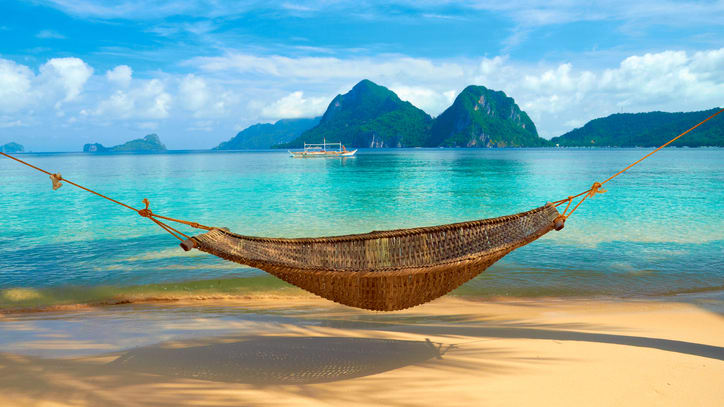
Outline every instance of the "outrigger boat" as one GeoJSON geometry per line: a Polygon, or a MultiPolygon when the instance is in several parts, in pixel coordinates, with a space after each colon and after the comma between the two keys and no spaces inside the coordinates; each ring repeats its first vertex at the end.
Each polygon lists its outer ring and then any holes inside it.
{"type": "Polygon", "coordinates": [[[351,151],[346,149],[345,146],[340,143],[326,143],[326,138],[322,144],[310,144],[304,143],[304,151],[294,151],[288,150],[291,157],[298,158],[336,157],[346,157],[353,156],[357,151],[357,149],[351,151]],[[328,149],[329,146],[333,149],[328,149]]]}

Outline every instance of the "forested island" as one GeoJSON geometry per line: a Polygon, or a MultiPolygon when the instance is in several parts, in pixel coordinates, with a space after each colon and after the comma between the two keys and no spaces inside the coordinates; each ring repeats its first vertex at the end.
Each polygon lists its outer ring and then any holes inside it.
{"type": "Polygon", "coordinates": [[[306,118],[298,119],[283,119],[273,123],[262,123],[253,125],[241,131],[234,137],[228,141],[223,142],[213,149],[218,150],[267,149],[275,145],[289,142],[297,138],[305,131],[319,123],[320,117],[310,119],[306,118]]]}
{"type": "Polygon", "coordinates": [[[106,147],[99,143],[85,144],[83,148],[83,152],[93,153],[116,152],[146,152],[167,151],[165,145],[161,141],[157,134],[150,134],[142,138],[129,141],[123,144],[111,147],[106,147]]]}
{"type": "MultiPolygon", "coordinates": [[[[650,147],[659,146],[713,114],[717,112],[719,107],[703,111],[670,113],[657,111],[645,113],[633,113],[615,114],[602,118],[592,120],[582,127],[571,131],[559,137],[555,137],[550,141],[554,145],[573,147],[650,147]]],[[[706,123],[672,144],[674,146],[686,146],[690,147],[713,146],[724,147],[724,118],[718,117],[706,123]]]]}
{"type": "Polygon", "coordinates": [[[9,142],[9,143],[2,145],[0,145],[0,151],[4,153],[21,153],[25,150],[23,145],[13,142],[9,142]]]}

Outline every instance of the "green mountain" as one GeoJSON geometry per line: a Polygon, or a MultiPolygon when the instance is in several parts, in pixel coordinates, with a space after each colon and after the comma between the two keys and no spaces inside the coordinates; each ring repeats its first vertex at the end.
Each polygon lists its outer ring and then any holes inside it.
{"type": "Polygon", "coordinates": [[[24,147],[21,145],[17,143],[13,142],[9,142],[9,143],[2,145],[0,145],[0,152],[7,153],[20,153],[24,151],[24,147]]]}
{"type": "MultiPolygon", "coordinates": [[[[704,111],[670,113],[657,111],[655,112],[630,114],[615,114],[602,118],[592,120],[580,128],[575,129],[561,136],[552,138],[551,143],[563,146],[605,146],[628,147],[638,146],[645,147],[659,146],[716,112],[720,108],[715,108],[704,111]]],[[[676,146],[724,146],[724,117],[716,117],[672,144],[676,146]]]]}
{"type": "Polygon", "coordinates": [[[501,91],[494,91],[482,86],[471,85],[465,88],[457,97],[451,106],[436,118],[433,124],[427,146],[464,147],[535,147],[549,145],[546,140],[538,136],[535,125],[525,112],[521,111],[514,100],[501,91]]]}
{"type": "Polygon", "coordinates": [[[258,124],[253,125],[241,131],[234,137],[229,140],[218,145],[214,150],[267,149],[275,145],[289,142],[300,136],[303,132],[313,127],[319,123],[320,117],[315,118],[289,119],[279,120],[273,124],[270,123],[258,124]]]}
{"type": "Polygon", "coordinates": [[[276,146],[285,148],[300,147],[305,143],[321,143],[324,138],[329,142],[341,142],[349,148],[354,147],[408,147],[425,145],[427,140],[432,120],[430,116],[410,103],[399,99],[397,95],[386,87],[380,86],[368,80],[362,80],[347,93],[334,98],[323,115],[318,125],[306,131],[292,142],[276,146]]]}
{"type": "Polygon", "coordinates": [[[159,137],[155,134],[150,134],[141,139],[135,139],[120,145],[112,147],[106,147],[98,143],[90,144],[85,144],[83,148],[83,152],[89,152],[93,153],[100,152],[140,152],[165,151],[166,147],[161,142],[159,137]]]}

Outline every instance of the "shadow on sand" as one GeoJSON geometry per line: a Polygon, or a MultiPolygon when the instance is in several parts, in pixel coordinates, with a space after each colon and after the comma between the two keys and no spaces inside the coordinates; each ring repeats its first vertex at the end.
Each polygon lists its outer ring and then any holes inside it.
{"type": "MultiPolygon", "coordinates": [[[[548,340],[602,343],[654,349],[720,360],[724,360],[724,347],[685,341],[641,336],[588,332],[568,329],[567,325],[558,327],[553,326],[519,323],[502,323],[481,325],[462,326],[458,324],[398,325],[391,325],[382,323],[358,321],[352,322],[339,320],[335,321],[325,321],[328,326],[340,329],[369,329],[436,336],[454,335],[478,338],[523,339],[548,340]]],[[[585,325],[578,328],[586,329],[585,325]]]]}
{"type": "Polygon", "coordinates": [[[345,393],[344,388],[361,384],[349,381],[345,386],[322,387],[309,385],[366,377],[413,365],[424,367],[421,381],[405,382],[405,397],[392,405],[423,405],[430,386],[451,386],[446,378],[459,374],[478,377],[488,374],[516,374],[529,365],[561,362],[495,346],[467,346],[471,343],[501,338],[590,342],[647,348],[724,360],[724,348],[705,344],[641,336],[586,332],[593,327],[578,324],[540,325],[519,322],[469,322],[463,314],[438,321],[426,316],[427,325],[407,324],[409,317],[396,321],[392,318],[373,321],[314,320],[316,326],[324,325],[356,332],[373,331],[415,335],[419,338],[436,337],[464,339],[456,344],[440,345],[428,340],[397,340],[359,337],[295,336],[207,337],[196,340],[163,343],[90,358],[54,359],[0,353],[0,393],[35,400],[75,400],[69,404],[115,406],[146,405],[180,405],[194,402],[217,405],[237,405],[268,404],[269,393],[260,390],[273,386],[279,397],[302,396],[322,400],[357,400],[362,397],[371,402],[380,391],[397,392],[398,383],[371,378],[361,386],[374,384],[375,392],[369,394],[345,393]]]}
{"type": "Polygon", "coordinates": [[[263,385],[324,383],[371,375],[426,361],[433,358],[439,358],[450,348],[434,344],[430,341],[415,341],[363,338],[337,337],[252,337],[234,341],[195,346],[181,346],[158,345],[130,350],[108,365],[109,368],[117,368],[140,372],[195,379],[263,385]]]}

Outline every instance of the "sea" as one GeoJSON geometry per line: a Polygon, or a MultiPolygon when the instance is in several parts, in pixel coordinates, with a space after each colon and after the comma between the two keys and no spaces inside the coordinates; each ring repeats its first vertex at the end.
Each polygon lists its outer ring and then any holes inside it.
{"type": "MultiPolygon", "coordinates": [[[[651,149],[361,149],[355,157],[327,159],[293,159],[284,151],[175,151],[140,154],[28,153],[17,157],[137,208],[146,197],[154,213],[230,229],[241,234],[274,237],[314,237],[443,224],[519,213],[586,190],[647,153],[651,149]]],[[[568,220],[565,227],[513,252],[450,295],[485,298],[512,297],[663,297],[724,290],[724,148],[666,148],[606,185],[606,192],[587,200],[568,220]]],[[[295,289],[257,269],[232,263],[198,251],[184,252],[175,238],[134,212],[67,184],[55,192],[48,176],[0,156],[0,310],[31,309],[66,304],[101,303],[179,295],[203,296],[295,293],[295,289]]],[[[186,234],[202,232],[183,227],[186,234]]]]}

